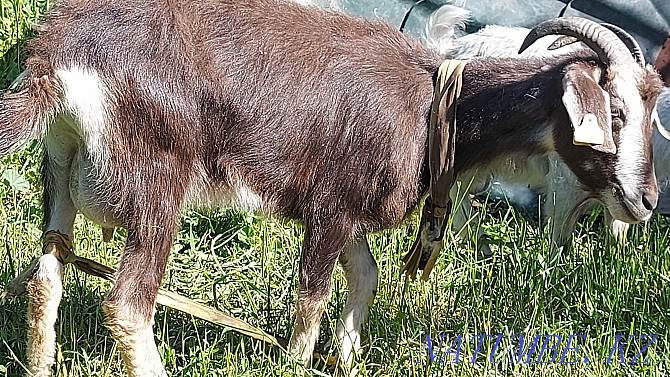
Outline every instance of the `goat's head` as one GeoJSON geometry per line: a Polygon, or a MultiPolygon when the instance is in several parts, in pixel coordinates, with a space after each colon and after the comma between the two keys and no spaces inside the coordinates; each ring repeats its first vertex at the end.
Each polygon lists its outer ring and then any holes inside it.
{"type": "Polygon", "coordinates": [[[641,52],[633,39],[620,29],[612,31],[610,26],[604,26],[582,18],[565,17],[541,23],[529,33],[520,50],[524,50],[540,37],[548,35],[566,35],[583,42],[597,54],[602,64],[590,64],[586,61],[579,61],[566,65],[563,74],[563,94],[562,98],[573,132],[564,124],[555,125],[553,140],[555,149],[579,179],[580,183],[598,199],[604,203],[615,218],[628,222],[635,222],[648,219],[657,203],[658,189],[652,162],[652,126],[662,127],[655,119],[655,104],[661,88],[660,78],[652,67],[645,67],[641,52]]]}

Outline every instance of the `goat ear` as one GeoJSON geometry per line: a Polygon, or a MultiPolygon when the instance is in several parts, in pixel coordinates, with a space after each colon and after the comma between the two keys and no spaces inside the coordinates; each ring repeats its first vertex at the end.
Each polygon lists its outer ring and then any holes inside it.
{"type": "Polygon", "coordinates": [[[601,88],[595,78],[583,69],[570,69],[563,78],[563,92],[562,101],[569,116],[573,131],[573,144],[578,145],[585,145],[601,152],[615,154],[617,149],[612,136],[612,124],[609,94],[601,88]]]}
{"type": "Polygon", "coordinates": [[[655,106],[652,112],[652,118],[651,116],[653,126],[662,136],[668,140],[670,140],[670,131],[661,123],[660,118],[657,111],[657,106],[655,106]]]}

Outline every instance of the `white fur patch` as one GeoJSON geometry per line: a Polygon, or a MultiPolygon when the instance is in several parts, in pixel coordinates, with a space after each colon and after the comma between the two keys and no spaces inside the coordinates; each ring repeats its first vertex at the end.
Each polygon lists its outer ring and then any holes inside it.
{"type": "MultiPolygon", "coordinates": [[[[633,93],[633,95],[624,95],[620,98],[625,102],[628,109],[626,116],[626,123],[620,132],[618,157],[616,167],[616,175],[620,182],[624,193],[624,199],[632,212],[637,216],[639,215],[636,210],[641,204],[642,185],[644,184],[641,174],[645,162],[643,130],[641,126],[644,119],[644,106],[638,94],[637,81],[625,78],[640,77],[631,72],[613,73],[613,83],[615,92],[620,94],[633,93]]],[[[617,68],[636,72],[641,69],[636,65],[632,64],[617,68]]],[[[614,212],[613,217],[619,217],[614,212]]]]}
{"type": "Polygon", "coordinates": [[[260,196],[254,192],[248,187],[242,184],[238,184],[237,189],[233,191],[232,200],[233,205],[243,208],[253,210],[257,210],[261,208],[262,201],[260,196]]]}
{"type": "Polygon", "coordinates": [[[143,377],[147,376],[156,377],[168,377],[163,367],[161,359],[154,341],[154,336],[152,327],[153,321],[142,323],[130,320],[115,317],[111,311],[107,310],[108,318],[108,326],[115,339],[118,343],[122,358],[124,361],[130,377],[143,377]]]}
{"type": "Polygon", "coordinates": [[[319,299],[309,299],[299,294],[297,305],[296,317],[292,335],[289,341],[288,349],[291,354],[307,366],[311,366],[311,363],[316,342],[319,334],[319,327],[325,304],[330,298],[329,293],[326,297],[319,299]]]}
{"type": "Polygon", "coordinates": [[[103,84],[96,72],[74,66],[65,70],[57,70],[56,74],[62,83],[64,94],[64,104],[72,119],[74,128],[80,131],[88,150],[96,164],[100,167],[106,159],[108,152],[106,141],[108,133],[108,115],[109,97],[103,84]]]}
{"type": "Polygon", "coordinates": [[[614,237],[620,244],[624,244],[626,240],[627,233],[629,228],[629,224],[622,221],[616,220],[612,220],[610,226],[611,232],[614,237]]]}
{"type": "Polygon", "coordinates": [[[73,129],[62,117],[58,117],[49,128],[48,132],[44,140],[45,148],[48,152],[48,169],[53,175],[53,179],[51,183],[51,191],[50,216],[47,220],[47,225],[45,231],[51,230],[55,230],[73,237],[73,225],[77,210],[72,202],[69,183],[71,174],[71,164],[78,137],[73,129]]]}
{"type": "MultiPolygon", "coordinates": [[[[231,178],[229,184],[224,187],[217,187],[213,185],[202,167],[198,167],[192,175],[191,182],[188,189],[187,200],[190,204],[200,207],[228,206],[244,210],[253,211],[257,211],[262,209],[264,204],[262,198],[239,178],[231,178]]],[[[230,170],[227,174],[231,177],[238,176],[230,170]]]]}
{"type": "Polygon", "coordinates": [[[586,48],[583,43],[577,43],[565,46],[555,50],[546,49],[559,37],[555,36],[543,37],[534,43],[519,56],[518,51],[530,29],[517,27],[507,27],[496,25],[488,25],[476,33],[469,34],[455,38],[463,29],[462,25],[469,15],[467,10],[447,4],[437,9],[431,16],[427,23],[425,33],[428,46],[436,50],[441,54],[452,56],[462,59],[474,59],[482,57],[513,58],[522,58],[542,56],[551,57],[586,48]]]}
{"type": "Polygon", "coordinates": [[[295,2],[304,6],[317,6],[325,8],[329,8],[335,10],[340,10],[341,8],[340,0],[292,0],[295,2]]]}

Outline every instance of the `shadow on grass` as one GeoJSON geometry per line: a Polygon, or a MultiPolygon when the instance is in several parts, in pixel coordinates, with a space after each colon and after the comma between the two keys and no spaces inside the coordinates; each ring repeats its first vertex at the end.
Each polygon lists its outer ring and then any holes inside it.
{"type": "MultiPolygon", "coordinates": [[[[96,375],[102,370],[106,371],[105,375],[117,376],[124,373],[115,343],[104,323],[104,315],[101,305],[106,293],[99,288],[90,288],[78,282],[66,282],[65,292],[59,308],[59,316],[56,324],[57,342],[57,369],[55,375],[67,375],[67,371],[88,369],[96,375]]],[[[236,352],[236,358],[247,358],[247,363],[252,364],[259,359],[279,361],[286,357],[280,349],[237,333],[227,328],[211,324],[174,310],[159,307],[156,312],[154,330],[159,348],[168,371],[178,372],[183,375],[203,353],[210,359],[226,360],[230,351],[236,352]]],[[[24,295],[0,307],[0,365],[7,367],[7,376],[25,375],[27,327],[27,296],[24,295]]]]}

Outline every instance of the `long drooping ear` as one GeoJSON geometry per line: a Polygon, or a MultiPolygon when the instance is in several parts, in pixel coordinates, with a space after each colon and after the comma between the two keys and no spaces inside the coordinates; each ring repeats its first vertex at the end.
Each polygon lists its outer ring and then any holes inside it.
{"type": "Polygon", "coordinates": [[[563,92],[562,101],[569,116],[573,131],[573,144],[578,145],[585,145],[601,152],[615,154],[617,149],[612,136],[612,123],[609,94],[602,89],[598,84],[596,69],[580,64],[568,67],[563,79],[563,92]]]}

